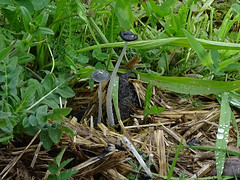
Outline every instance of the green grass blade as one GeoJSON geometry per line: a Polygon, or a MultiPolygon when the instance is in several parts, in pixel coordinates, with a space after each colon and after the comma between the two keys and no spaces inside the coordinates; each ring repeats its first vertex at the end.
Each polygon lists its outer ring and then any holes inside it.
{"type": "Polygon", "coordinates": [[[191,46],[196,52],[199,58],[202,62],[202,64],[208,67],[209,67],[210,70],[211,66],[213,63],[211,56],[203,47],[187,30],[182,29],[182,30],[187,38],[189,42],[189,43],[191,46]]]}
{"type": "Polygon", "coordinates": [[[143,81],[150,83],[154,85],[162,88],[165,89],[179,93],[188,94],[198,95],[207,94],[220,94],[224,92],[227,92],[239,89],[240,85],[240,80],[236,81],[220,81],[206,80],[198,79],[183,77],[170,77],[160,76],[153,74],[142,73],[138,73],[143,81]]]}
{"type": "MultiPolygon", "coordinates": [[[[185,37],[175,37],[173,38],[167,38],[161,39],[149,40],[130,42],[128,44],[128,48],[141,49],[147,49],[158,48],[164,46],[172,46],[187,47],[191,47],[191,46],[187,38],[185,37]]],[[[240,50],[240,44],[234,43],[230,43],[214,41],[207,40],[201,39],[196,38],[197,41],[206,49],[228,50],[240,50]]],[[[88,51],[99,48],[107,48],[122,47],[124,46],[124,42],[117,42],[113,43],[101,44],[87,47],[76,51],[76,53],[79,53],[88,51]]]]}
{"type": "Polygon", "coordinates": [[[118,121],[122,120],[121,119],[121,117],[118,104],[118,95],[119,81],[119,77],[116,77],[113,88],[112,96],[113,98],[113,102],[116,114],[118,121]]]}
{"type": "Polygon", "coordinates": [[[177,149],[176,153],[174,157],[174,159],[172,163],[171,167],[168,173],[167,180],[171,180],[172,175],[177,162],[178,157],[180,152],[182,148],[182,139],[180,143],[177,147],[177,149]]]}
{"type": "Polygon", "coordinates": [[[239,148],[240,144],[240,136],[237,123],[236,119],[232,111],[231,116],[231,120],[232,124],[236,131],[237,135],[237,148],[239,148]]]}
{"type": "MultiPolygon", "coordinates": [[[[230,125],[231,117],[231,110],[228,99],[228,92],[227,94],[226,92],[221,95],[222,100],[221,101],[221,108],[219,124],[216,142],[216,148],[226,149],[227,147],[228,138],[230,125]]],[[[221,179],[221,176],[223,172],[224,165],[226,152],[216,151],[215,150],[216,159],[216,163],[217,175],[218,179],[221,179]]]]}
{"type": "Polygon", "coordinates": [[[150,82],[147,87],[146,93],[145,96],[144,107],[147,108],[150,106],[151,99],[152,95],[152,86],[150,82]]]}
{"type": "MultiPolygon", "coordinates": [[[[188,148],[202,150],[211,151],[215,151],[227,153],[227,154],[236,156],[240,156],[240,152],[234,151],[227,149],[223,149],[215,147],[207,146],[182,146],[182,148],[188,148]]],[[[174,148],[178,148],[178,146],[173,146],[175,147],[171,147],[174,148]]]]}

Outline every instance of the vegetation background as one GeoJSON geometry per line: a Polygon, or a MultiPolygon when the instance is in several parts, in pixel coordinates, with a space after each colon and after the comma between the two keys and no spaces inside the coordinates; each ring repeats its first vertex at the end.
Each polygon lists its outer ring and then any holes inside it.
{"type": "MultiPolygon", "coordinates": [[[[82,88],[89,85],[93,89],[93,81],[90,77],[92,72],[96,69],[104,69],[111,72],[124,44],[120,38],[119,33],[125,31],[131,31],[138,35],[138,41],[128,43],[127,58],[131,59],[137,55],[142,60],[131,69],[138,74],[142,81],[185,96],[214,94],[219,102],[221,109],[216,147],[224,150],[216,153],[217,173],[220,180],[224,165],[228,135],[230,123],[234,124],[238,133],[238,126],[231,107],[236,108],[239,113],[240,103],[240,47],[239,43],[240,37],[240,6],[238,0],[181,0],[93,0],[89,1],[73,0],[0,0],[0,6],[0,141],[5,147],[9,142],[14,142],[15,138],[22,134],[34,136],[38,133],[44,148],[48,150],[62,138],[63,133],[70,133],[73,137],[75,132],[64,123],[72,109],[64,106],[66,100],[75,96],[73,88],[80,79],[88,78],[82,85],[82,88]]],[[[58,166],[58,171],[51,171],[54,177],[58,177],[60,171],[66,164],[60,166],[61,158],[65,150],[63,150],[53,169],[58,166]]],[[[159,109],[150,108],[150,114],[158,113],[159,109]]],[[[201,106],[201,101],[197,100],[195,106],[201,106]]],[[[68,178],[76,171],[68,171],[68,178]]],[[[128,71],[124,69],[119,69],[120,74],[128,71]]],[[[128,60],[123,60],[122,65],[127,64],[128,60]]],[[[151,99],[151,92],[146,95],[151,99]]],[[[237,146],[239,147],[239,136],[237,146]]],[[[171,178],[171,173],[167,176],[171,178]]]]}

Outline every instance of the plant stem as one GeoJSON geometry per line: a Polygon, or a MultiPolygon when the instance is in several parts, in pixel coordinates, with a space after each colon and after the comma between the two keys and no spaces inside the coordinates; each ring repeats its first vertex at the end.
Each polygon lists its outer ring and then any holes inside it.
{"type": "Polygon", "coordinates": [[[129,43],[125,42],[125,44],[117,62],[113,71],[111,77],[108,88],[107,93],[106,102],[107,116],[108,120],[108,124],[111,126],[115,125],[114,120],[112,106],[112,93],[114,84],[116,77],[117,72],[120,65],[123,57],[126,51],[127,45],[129,43]]]}
{"type": "Polygon", "coordinates": [[[98,115],[98,119],[97,123],[101,123],[102,109],[102,86],[100,81],[99,84],[99,89],[98,94],[99,104],[98,115]]]}

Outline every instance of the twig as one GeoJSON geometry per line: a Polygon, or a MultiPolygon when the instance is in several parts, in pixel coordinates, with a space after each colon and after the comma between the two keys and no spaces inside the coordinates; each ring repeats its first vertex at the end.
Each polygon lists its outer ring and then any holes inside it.
{"type": "Polygon", "coordinates": [[[6,169],[6,167],[0,174],[1,176],[6,170],[6,172],[2,177],[3,180],[4,178],[15,165],[23,155],[26,151],[31,145],[37,137],[41,131],[41,128],[37,133],[32,139],[31,141],[26,147],[23,151],[18,157],[13,159],[9,164],[8,167],[10,168],[6,169]]]}
{"type": "Polygon", "coordinates": [[[34,157],[31,164],[31,168],[33,168],[36,162],[38,155],[38,154],[43,143],[41,141],[38,145],[38,146],[34,154],[34,157]]]}
{"type": "Polygon", "coordinates": [[[138,161],[148,175],[148,176],[152,178],[153,176],[150,170],[147,166],[145,162],[144,162],[142,158],[137,151],[130,141],[125,137],[122,137],[121,140],[124,141],[127,146],[131,151],[138,161]]]}

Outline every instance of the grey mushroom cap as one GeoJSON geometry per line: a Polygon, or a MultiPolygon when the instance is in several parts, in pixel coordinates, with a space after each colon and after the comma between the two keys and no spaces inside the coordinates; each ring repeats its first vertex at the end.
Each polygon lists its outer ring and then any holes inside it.
{"type": "Polygon", "coordinates": [[[120,35],[123,40],[128,42],[133,41],[134,41],[139,37],[137,35],[131,32],[121,32],[120,35]]]}
{"type": "Polygon", "coordinates": [[[93,71],[91,75],[92,79],[97,82],[102,82],[108,80],[110,76],[108,72],[106,70],[98,69],[94,71],[93,71]]]}

